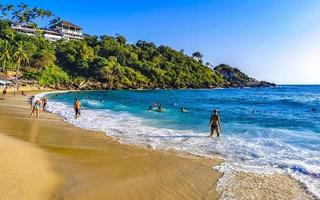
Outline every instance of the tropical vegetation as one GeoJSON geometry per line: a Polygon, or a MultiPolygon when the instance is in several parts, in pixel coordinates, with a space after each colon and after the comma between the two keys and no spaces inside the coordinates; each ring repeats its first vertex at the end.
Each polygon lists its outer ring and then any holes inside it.
{"type": "MultiPolygon", "coordinates": [[[[107,89],[112,88],[202,88],[215,87],[238,86],[233,84],[234,79],[226,79],[226,76],[219,70],[212,69],[210,63],[203,64],[203,56],[200,52],[196,52],[189,56],[182,51],[178,51],[163,45],[158,46],[153,43],[140,40],[133,44],[128,44],[126,38],[119,34],[112,36],[103,35],[101,36],[94,36],[86,35],[84,40],[61,40],[57,42],[50,42],[43,37],[40,28],[35,37],[17,33],[9,27],[11,22],[16,22],[25,25],[37,27],[37,23],[47,21],[51,24],[61,20],[50,11],[37,8],[31,8],[22,3],[17,6],[11,5],[0,5],[0,65],[3,72],[10,70],[15,71],[16,76],[22,79],[37,80],[40,85],[55,87],[68,87],[84,89],[99,88],[107,89]]],[[[250,81],[255,80],[245,76],[245,80],[250,81]]],[[[225,68],[232,68],[226,65],[225,68]]],[[[241,83],[245,86],[245,81],[241,83]]]]}

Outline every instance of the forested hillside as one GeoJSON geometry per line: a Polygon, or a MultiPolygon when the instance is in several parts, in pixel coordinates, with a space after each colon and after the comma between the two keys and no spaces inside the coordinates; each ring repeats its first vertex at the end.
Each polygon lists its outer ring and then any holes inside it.
{"type": "MultiPolygon", "coordinates": [[[[128,44],[125,37],[118,34],[115,36],[94,36],[86,35],[84,40],[61,40],[57,42],[51,42],[43,38],[40,29],[36,37],[17,33],[9,27],[12,20],[19,23],[31,25],[36,27],[35,19],[47,17],[52,18],[53,14],[49,11],[42,10],[37,8],[28,8],[24,3],[16,7],[9,7],[12,5],[1,6],[2,12],[0,24],[0,58],[1,70],[4,72],[11,71],[15,71],[20,80],[36,80],[40,85],[61,88],[84,89],[108,89],[131,88],[210,88],[219,87],[270,86],[270,84],[265,82],[260,82],[248,77],[239,71],[226,65],[222,65],[212,70],[210,63],[203,64],[201,53],[196,52],[191,56],[186,55],[182,50],[178,51],[164,45],[156,46],[153,42],[139,41],[134,44],[128,44]],[[227,77],[225,71],[229,69],[237,74],[242,74],[239,76],[227,77]]],[[[55,17],[52,21],[59,19],[55,17]]]]}

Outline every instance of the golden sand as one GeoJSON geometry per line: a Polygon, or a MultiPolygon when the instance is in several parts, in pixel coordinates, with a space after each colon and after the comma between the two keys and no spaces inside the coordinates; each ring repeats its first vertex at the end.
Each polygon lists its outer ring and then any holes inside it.
{"type": "MultiPolygon", "coordinates": [[[[42,112],[39,119],[29,119],[30,107],[20,94],[15,97],[9,96],[0,97],[0,199],[81,199],[85,200],[114,199],[179,199],[271,199],[313,199],[298,182],[284,175],[277,174],[267,175],[239,172],[227,174],[217,183],[222,174],[215,171],[211,167],[221,164],[222,160],[199,157],[167,151],[157,151],[130,145],[122,145],[101,133],[80,129],[64,122],[57,116],[42,112]]],[[[33,94],[27,91],[28,95],[33,94]]]]}
{"type": "MultiPolygon", "coordinates": [[[[37,155],[28,161],[32,163],[44,162],[44,159],[49,160],[53,167],[63,178],[63,183],[57,188],[44,184],[48,188],[52,188],[52,191],[46,191],[48,196],[59,199],[144,199],[218,199],[217,193],[213,189],[221,174],[211,169],[222,161],[186,155],[181,155],[174,152],[162,151],[156,151],[128,145],[122,145],[101,133],[87,131],[71,126],[52,114],[42,112],[39,119],[29,119],[30,108],[23,97],[12,97],[6,96],[4,100],[0,100],[0,135],[10,136],[15,140],[20,139],[35,147],[45,155],[45,159],[37,155]]],[[[24,200],[25,194],[14,190],[22,188],[24,184],[17,182],[11,193],[24,200]]],[[[30,184],[29,190],[36,191],[41,190],[40,185],[30,184]]],[[[23,167],[26,171],[33,170],[33,164],[26,163],[23,167]]],[[[11,185],[6,185],[7,181],[3,179],[1,183],[10,190],[11,185]]],[[[12,155],[3,154],[7,159],[16,160],[12,155]]],[[[16,170],[17,167],[7,167],[6,170],[16,170]]],[[[29,178],[17,175],[19,179],[25,180],[29,178]]],[[[4,172],[0,168],[0,176],[3,177],[4,172]]],[[[47,169],[46,165],[37,167],[47,169]]],[[[35,196],[31,199],[42,199],[35,196]]],[[[42,176],[45,180],[48,176],[42,176]]]]}
{"type": "Polygon", "coordinates": [[[61,181],[59,176],[52,168],[48,160],[44,155],[42,151],[35,147],[31,144],[23,141],[16,140],[7,136],[0,134],[0,199],[4,200],[25,199],[23,200],[44,199],[50,199],[54,198],[55,190],[61,181]]]}

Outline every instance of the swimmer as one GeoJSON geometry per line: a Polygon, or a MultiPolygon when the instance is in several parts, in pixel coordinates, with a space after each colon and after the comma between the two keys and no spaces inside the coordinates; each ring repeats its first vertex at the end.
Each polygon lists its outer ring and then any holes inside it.
{"type": "Polygon", "coordinates": [[[180,111],[184,113],[189,112],[189,111],[184,108],[184,107],[181,107],[180,111]]]}

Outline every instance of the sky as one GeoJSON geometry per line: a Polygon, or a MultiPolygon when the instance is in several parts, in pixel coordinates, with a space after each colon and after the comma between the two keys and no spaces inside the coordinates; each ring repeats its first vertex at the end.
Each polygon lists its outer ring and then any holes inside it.
{"type": "MultiPolygon", "coordinates": [[[[279,84],[320,84],[320,0],[314,0],[175,0],[70,0],[66,1],[58,0],[24,0],[23,2],[29,5],[51,10],[54,14],[83,27],[85,33],[96,35],[114,35],[118,33],[125,36],[129,43],[134,43],[138,40],[145,40],[160,45],[170,46],[178,50],[183,49],[189,55],[196,51],[201,52],[204,56],[204,61],[217,65],[223,63],[236,67],[256,79],[269,81],[279,84]]],[[[12,3],[17,4],[19,0],[0,0],[2,4],[12,3]]]]}

